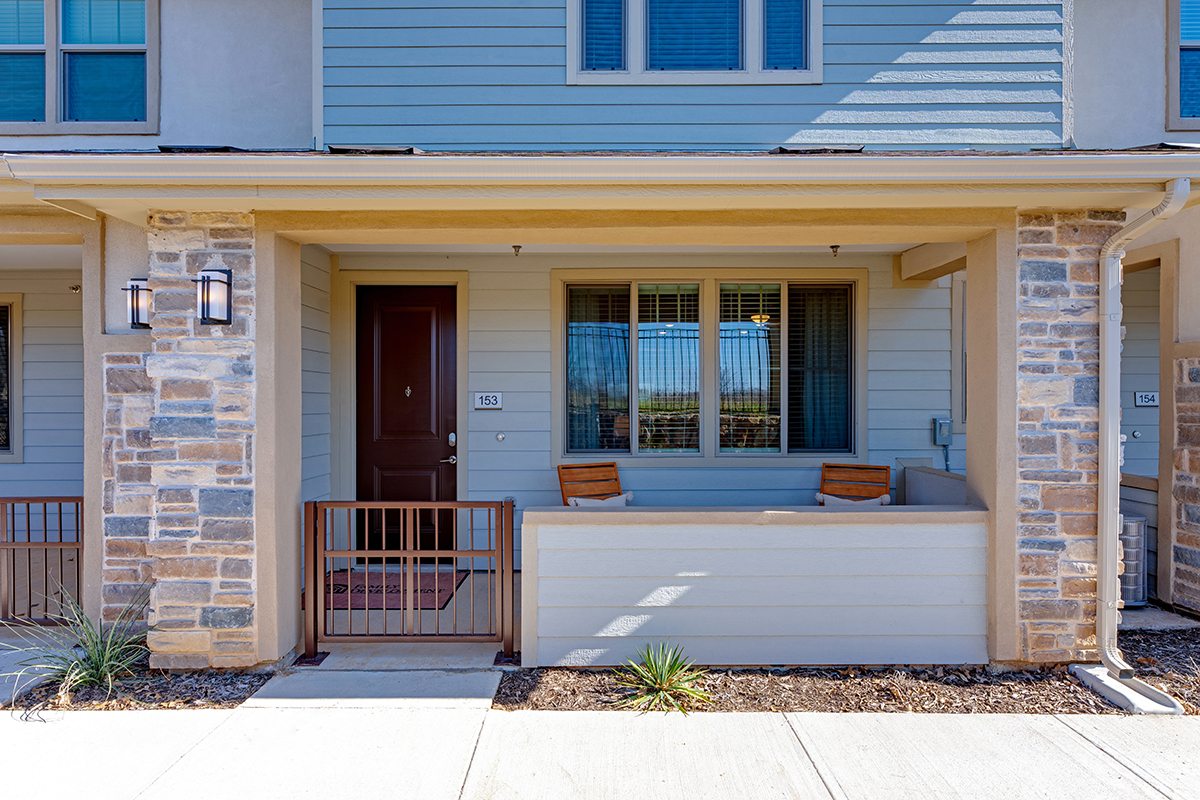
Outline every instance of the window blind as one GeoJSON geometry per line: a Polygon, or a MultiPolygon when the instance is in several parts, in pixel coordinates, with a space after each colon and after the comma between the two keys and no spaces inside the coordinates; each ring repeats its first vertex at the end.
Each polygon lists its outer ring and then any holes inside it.
{"type": "Polygon", "coordinates": [[[654,452],[700,452],[700,373],[699,284],[638,284],[638,450],[654,452]]]}
{"type": "Polygon", "coordinates": [[[583,0],[583,25],[582,36],[583,50],[582,69],[587,70],[621,70],[625,68],[624,34],[625,30],[625,0],[583,0]]]}
{"type": "Polygon", "coordinates": [[[780,354],[781,289],[779,284],[721,284],[719,294],[719,446],[722,452],[778,452],[780,444],[780,354]]]}
{"type": "Polygon", "coordinates": [[[1180,0],[1180,40],[1183,45],[1179,54],[1180,117],[1200,117],[1200,0],[1180,0]]]}
{"type": "Polygon", "coordinates": [[[1200,117],[1200,48],[1183,48],[1180,53],[1180,116],[1185,117],[1200,117]]]}
{"type": "Polygon", "coordinates": [[[763,0],[763,69],[774,70],[798,70],[807,68],[806,47],[807,30],[806,9],[808,0],[763,0]]]}
{"type": "Polygon", "coordinates": [[[45,55],[41,53],[0,53],[0,122],[44,122],[46,105],[45,84],[45,55]]]}
{"type": "Polygon", "coordinates": [[[11,450],[11,439],[10,430],[11,426],[10,383],[10,339],[11,307],[6,305],[0,305],[0,450],[11,450]]]}
{"type": "Polygon", "coordinates": [[[628,451],[630,447],[629,367],[630,291],[628,286],[613,287],[568,287],[567,303],[567,452],[610,451],[628,451]]]}
{"type": "Polygon", "coordinates": [[[65,118],[71,121],[146,121],[146,57],[144,53],[110,53],[74,52],[65,54],[66,88],[65,118]]]}
{"type": "Polygon", "coordinates": [[[646,64],[648,70],[737,70],[742,68],[742,15],[741,0],[646,0],[646,64]]]}
{"type": "Polygon", "coordinates": [[[62,0],[62,38],[64,44],[146,44],[146,23],[145,0],[62,0]]]}
{"type": "Polygon", "coordinates": [[[1200,42],[1200,0],[1180,0],[1180,39],[1184,42],[1200,42]]]}
{"type": "Polygon", "coordinates": [[[44,45],[44,0],[0,0],[0,45],[44,45]]]}
{"type": "Polygon", "coordinates": [[[851,451],[851,417],[850,408],[851,286],[810,286],[796,285],[788,289],[788,452],[811,450],[851,451]]]}

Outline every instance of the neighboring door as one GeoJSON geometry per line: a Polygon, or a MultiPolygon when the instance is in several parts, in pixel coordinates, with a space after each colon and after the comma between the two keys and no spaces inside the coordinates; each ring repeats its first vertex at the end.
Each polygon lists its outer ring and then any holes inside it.
{"type": "MultiPolygon", "coordinates": [[[[456,419],[456,287],[359,286],[357,290],[357,497],[361,501],[452,501],[457,499],[455,455],[456,419]]],[[[421,523],[420,549],[453,548],[453,540],[448,530],[434,540],[432,514],[421,523]]],[[[387,549],[403,547],[389,517],[387,549]]],[[[377,536],[379,523],[373,522],[371,529],[377,536]]]]}

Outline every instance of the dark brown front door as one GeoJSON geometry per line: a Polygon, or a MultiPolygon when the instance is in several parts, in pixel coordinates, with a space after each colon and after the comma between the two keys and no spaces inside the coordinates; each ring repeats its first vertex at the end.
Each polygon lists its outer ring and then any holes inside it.
{"type": "MultiPolygon", "coordinates": [[[[357,290],[357,499],[363,501],[456,501],[456,466],[448,461],[459,449],[450,443],[456,434],[456,291],[455,287],[360,286],[357,290]]],[[[420,549],[441,547],[423,536],[420,549]]]]}

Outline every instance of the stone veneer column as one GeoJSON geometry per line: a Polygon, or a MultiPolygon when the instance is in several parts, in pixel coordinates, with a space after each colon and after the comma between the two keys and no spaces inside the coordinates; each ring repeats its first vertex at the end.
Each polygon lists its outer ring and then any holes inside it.
{"type": "Polygon", "coordinates": [[[1020,275],[1018,359],[1018,498],[1019,620],[1023,661],[1056,662],[1095,658],[1095,608],[1097,561],[1098,380],[1099,362],[1098,313],[1100,245],[1120,228],[1125,216],[1121,211],[1062,212],[1031,210],[1018,214],[1018,250],[1020,275]]]}
{"type": "MultiPolygon", "coordinates": [[[[1174,541],[1171,567],[1174,571],[1172,598],[1164,598],[1177,605],[1195,611],[1200,611],[1200,358],[1176,359],[1174,366],[1175,405],[1173,485],[1171,489],[1173,501],[1174,541]]],[[[1166,566],[1166,553],[1159,553],[1160,570],[1166,566]]],[[[1165,500],[1160,493],[1160,503],[1165,500]]]]}
{"type": "Polygon", "coordinates": [[[150,218],[148,274],[152,297],[153,352],[105,355],[104,505],[104,581],[101,612],[110,620],[141,581],[153,581],[149,621],[156,627],[149,639],[152,666],[163,668],[239,667],[257,663],[253,452],[255,395],[254,222],[250,213],[156,212],[150,218]],[[234,277],[234,322],[226,327],[198,324],[194,276],[203,268],[230,269],[234,277]]]}

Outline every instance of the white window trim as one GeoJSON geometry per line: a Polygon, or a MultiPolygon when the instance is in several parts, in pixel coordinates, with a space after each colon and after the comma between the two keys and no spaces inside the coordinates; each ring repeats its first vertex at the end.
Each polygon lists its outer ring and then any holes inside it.
{"type": "Polygon", "coordinates": [[[598,71],[581,69],[582,45],[582,0],[567,0],[567,85],[699,85],[740,84],[821,84],[823,71],[823,43],[822,0],[808,0],[808,48],[809,70],[762,70],[762,0],[743,0],[745,18],[743,49],[746,69],[735,71],[648,71],[644,69],[645,49],[645,0],[626,0],[626,25],[625,36],[626,70],[598,71]]]}
{"type": "Polygon", "coordinates": [[[23,463],[23,398],[24,390],[22,374],[23,350],[23,328],[22,309],[23,295],[19,293],[2,293],[0,297],[0,305],[10,306],[9,376],[10,448],[6,450],[0,450],[0,463],[23,463]]]}
{"type": "Polygon", "coordinates": [[[45,0],[45,21],[44,42],[40,47],[36,45],[2,45],[0,52],[27,52],[45,50],[45,65],[46,105],[44,122],[0,122],[0,135],[151,134],[157,134],[159,130],[160,86],[160,25],[159,0],[146,0],[146,42],[144,46],[118,45],[63,45],[59,31],[59,0],[45,0]],[[146,122],[76,122],[64,120],[65,106],[65,95],[62,84],[63,53],[88,50],[104,52],[129,51],[146,52],[146,122]]]}
{"type": "MultiPolygon", "coordinates": [[[[612,461],[621,466],[668,466],[710,468],[745,467],[817,466],[825,462],[860,463],[868,462],[867,367],[868,307],[868,270],[864,268],[826,269],[760,269],[740,268],[656,269],[650,267],[637,269],[551,269],[552,372],[551,377],[552,411],[551,440],[552,465],[612,461]],[[700,283],[701,299],[701,444],[699,453],[636,453],[618,451],[567,453],[565,432],[566,418],[565,366],[566,344],[566,294],[568,285],[627,285],[633,283],[700,283]],[[848,284],[853,286],[854,317],[852,323],[854,339],[851,396],[852,452],[826,451],[786,452],[786,395],[781,396],[781,450],[773,453],[719,452],[718,407],[718,326],[712,323],[718,318],[718,289],[719,283],[848,284]]],[[[781,374],[786,374],[788,354],[786,336],[781,334],[781,374]]],[[[637,434],[631,419],[631,437],[637,434]]]]}
{"type": "Polygon", "coordinates": [[[1184,44],[1200,46],[1200,42],[1181,42],[1181,12],[1179,0],[1168,0],[1167,87],[1167,130],[1178,131],[1191,131],[1200,130],[1200,117],[1185,117],[1181,116],[1180,67],[1180,50],[1184,44]]]}
{"type": "Polygon", "coordinates": [[[966,434],[966,387],[967,353],[965,315],[965,299],[966,271],[951,274],[951,407],[953,423],[953,434],[966,434]]]}

